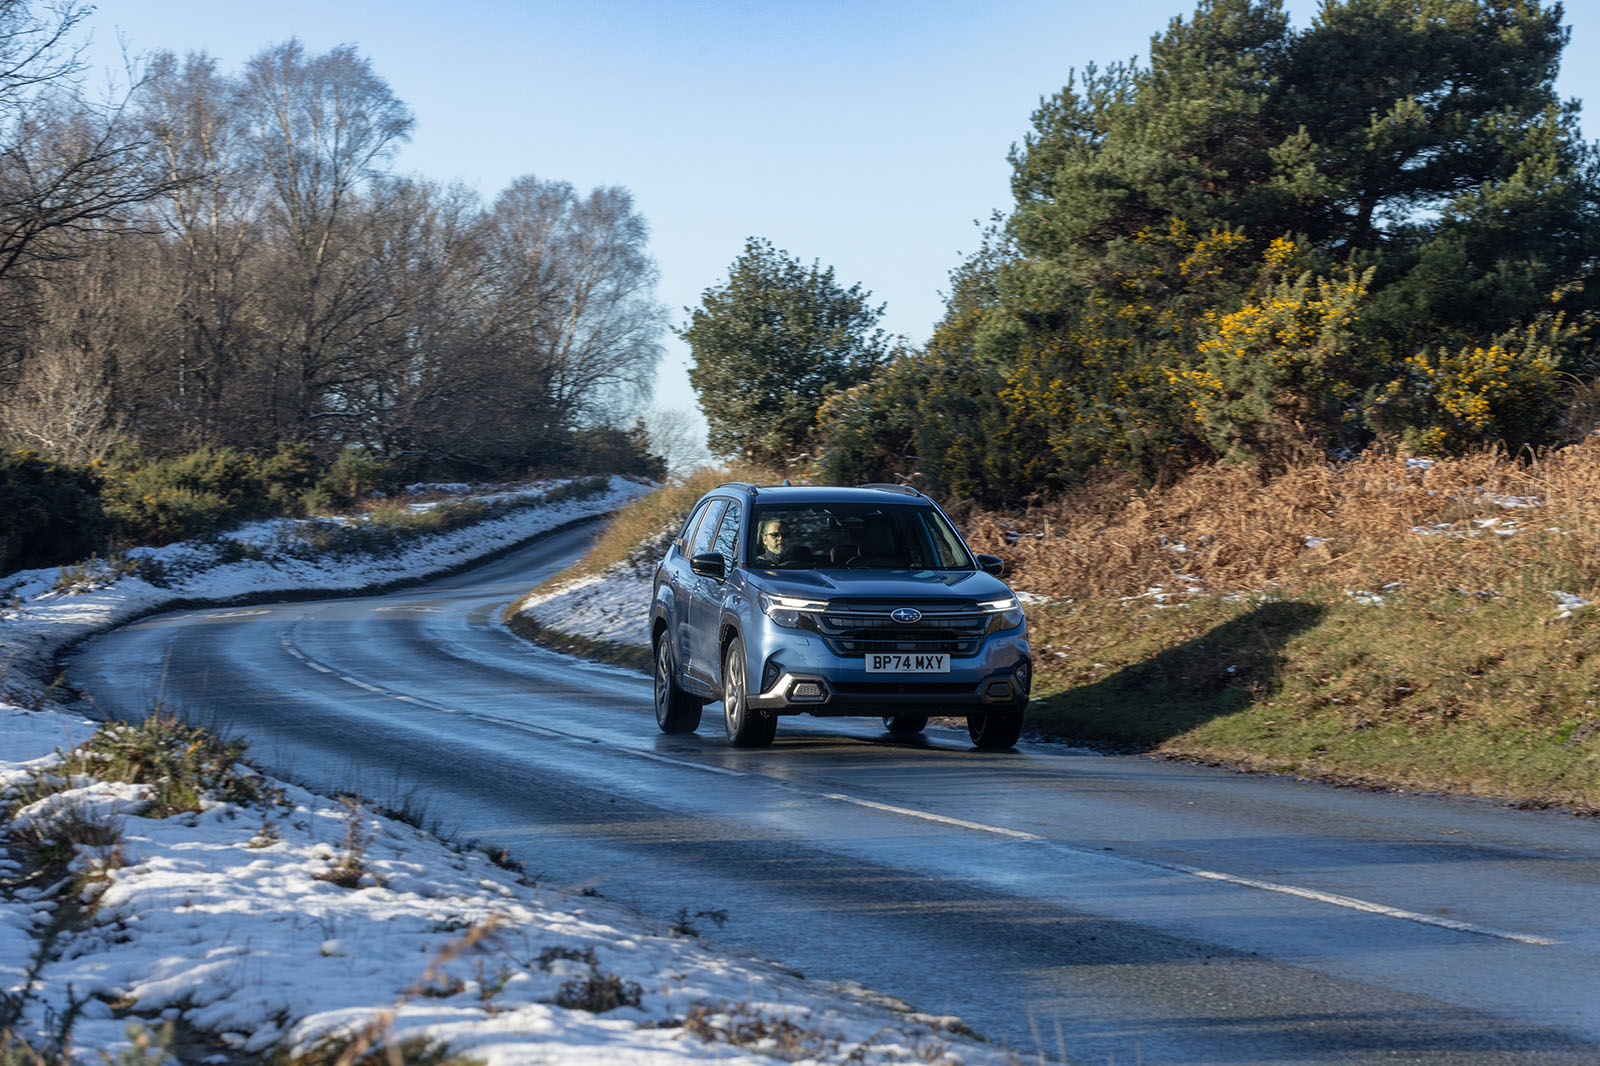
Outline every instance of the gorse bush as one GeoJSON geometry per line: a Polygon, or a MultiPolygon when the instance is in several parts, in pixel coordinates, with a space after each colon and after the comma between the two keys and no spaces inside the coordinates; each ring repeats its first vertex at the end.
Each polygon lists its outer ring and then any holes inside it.
{"type": "Polygon", "coordinates": [[[232,448],[204,446],[186,454],[150,460],[135,452],[115,456],[107,466],[103,496],[106,510],[116,524],[116,536],[125,543],[163,544],[214,531],[246,519],[304,513],[304,497],[317,481],[317,462],[304,445],[283,445],[272,455],[262,459],[232,448]]]}
{"type": "Polygon", "coordinates": [[[202,799],[209,795],[232,802],[251,803],[265,794],[261,777],[239,765],[247,745],[244,741],[223,739],[158,707],[139,724],[112,722],[101,725],[89,740],[71,753],[64,765],[65,772],[88,774],[101,780],[150,785],[154,789],[145,811],[148,816],[157,817],[201,809],[202,799]]]}
{"type": "Polygon", "coordinates": [[[99,478],[91,469],[54,463],[28,451],[0,450],[0,574],[18,570],[59,565],[79,561],[102,549],[111,525],[99,499],[99,478]]]}

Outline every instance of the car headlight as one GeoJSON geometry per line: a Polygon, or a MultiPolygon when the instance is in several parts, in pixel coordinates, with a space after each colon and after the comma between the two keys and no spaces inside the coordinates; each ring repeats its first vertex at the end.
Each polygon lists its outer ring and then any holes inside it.
{"type": "Polygon", "coordinates": [[[803,599],[794,595],[772,595],[762,592],[760,599],[763,613],[773,620],[773,624],[789,629],[816,629],[816,620],[812,617],[819,611],[827,610],[827,604],[818,600],[803,599]]]}
{"type": "Polygon", "coordinates": [[[1020,604],[1014,596],[999,599],[979,602],[978,606],[980,610],[990,615],[989,622],[986,628],[986,633],[993,633],[1017,627],[1023,623],[1024,617],[1020,604]]]}
{"type": "Polygon", "coordinates": [[[825,602],[802,598],[777,596],[762,592],[759,597],[759,603],[762,610],[776,625],[787,628],[806,629],[815,629],[814,614],[825,610],[827,606],[825,602]]]}

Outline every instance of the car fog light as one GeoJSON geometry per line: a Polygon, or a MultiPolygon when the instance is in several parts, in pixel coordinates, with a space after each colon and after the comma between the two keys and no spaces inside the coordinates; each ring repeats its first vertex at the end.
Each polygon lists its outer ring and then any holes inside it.
{"type": "Polygon", "coordinates": [[[1010,698],[1012,694],[1011,682],[1001,680],[992,682],[986,688],[986,697],[992,700],[1005,700],[1010,698]]]}
{"type": "Polygon", "coordinates": [[[819,683],[811,681],[800,681],[791,687],[790,698],[796,700],[814,700],[821,699],[824,694],[823,688],[819,683]]]}

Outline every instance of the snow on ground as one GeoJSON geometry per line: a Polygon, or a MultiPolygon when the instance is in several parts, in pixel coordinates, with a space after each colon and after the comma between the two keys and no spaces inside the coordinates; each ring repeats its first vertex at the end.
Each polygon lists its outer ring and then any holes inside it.
{"type": "Polygon", "coordinates": [[[584,575],[522,600],[518,606],[521,613],[543,627],[597,641],[650,649],[649,614],[653,585],[653,573],[623,561],[597,574],[584,575]]]}
{"type": "MultiPolygon", "coordinates": [[[[1017,1061],[1010,1052],[973,1040],[955,1018],[929,1016],[858,987],[814,982],[771,962],[716,952],[696,934],[717,916],[685,915],[665,929],[603,899],[542,884],[371,811],[262,777],[257,799],[230,803],[210,794],[198,811],[156,818],[145,813],[151,788],[59,772],[63,754],[93,735],[97,724],[47,707],[28,709],[0,701],[0,970],[0,1016],[20,1002],[17,1031],[41,1049],[71,1002],[83,1003],[71,1036],[77,1062],[111,1061],[131,1047],[130,1020],[153,1029],[170,1019],[215,1045],[194,1061],[234,1063],[309,1052],[323,1040],[377,1034],[394,1044],[419,1037],[486,1064],[720,1061],[1001,1063],[1017,1061]],[[65,874],[46,885],[31,877],[26,841],[81,840],[65,874]],[[80,904],[79,917],[66,921],[41,972],[29,973],[42,934],[80,904]]],[[[77,595],[56,591],[56,571],[20,573],[0,583],[1,691],[37,698],[54,655],[71,641],[173,602],[309,589],[358,589],[443,571],[561,524],[618,507],[646,487],[614,478],[603,494],[509,513],[472,527],[416,541],[391,557],[319,560],[266,551],[263,558],[219,563],[230,554],[215,544],[185,544],[139,552],[178,576],[162,588],[130,575],[77,595]]],[[[622,639],[642,581],[635,568],[629,580],[597,581],[550,598],[609,639],[622,639]]],[[[265,522],[232,535],[258,546],[282,542],[284,529],[265,522]]]]}
{"type": "MultiPolygon", "coordinates": [[[[606,900],[532,883],[476,852],[451,850],[418,829],[275,781],[271,798],[249,805],[213,801],[201,812],[154,819],[140,815],[151,786],[107,784],[79,774],[65,790],[19,806],[8,829],[47,832],[52,817],[90,817],[117,829],[118,843],[81,849],[72,871],[85,876],[80,898],[94,904],[93,918],[58,941],[60,956],[28,989],[28,1022],[43,1029],[46,1009],[63,1012],[70,996],[87,1002],[72,1036],[82,1062],[128,1046],[128,1015],[153,1027],[169,1017],[218,1036],[219,1052],[304,1054],[328,1037],[347,1037],[387,1017],[395,1042],[421,1037],[488,1064],[718,1061],[759,1064],[787,1046],[796,1060],[884,1062],[1007,1062],[1010,1055],[960,1035],[956,1019],[926,1016],[860,989],[813,982],[768,961],[717,954],[687,928],[655,927],[606,900]],[[342,871],[350,874],[351,888],[325,879],[342,871]]],[[[92,726],[58,713],[0,709],[0,788],[31,795],[54,750],[86,736],[92,726]]],[[[49,922],[67,888],[13,893],[0,904],[0,978],[11,995],[23,990],[32,934],[49,922]]]]}

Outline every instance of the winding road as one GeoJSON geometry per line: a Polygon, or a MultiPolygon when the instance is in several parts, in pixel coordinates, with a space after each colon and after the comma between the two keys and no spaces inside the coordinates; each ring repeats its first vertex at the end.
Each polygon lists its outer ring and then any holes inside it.
{"type": "Polygon", "coordinates": [[[871,720],[784,719],[772,748],[730,749],[713,705],[695,736],[664,736],[655,729],[648,677],[530,647],[498,623],[504,604],[578,557],[593,528],[554,533],[471,571],[383,595],[178,612],[147,618],[86,643],[69,662],[68,679],[105,713],[138,719],[157,701],[251,742],[255,762],[324,791],[355,790],[459,837],[503,846],[545,885],[596,890],[668,925],[682,915],[715,943],[776,958],[815,979],[854,980],[932,1013],[956,1013],[979,1032],[1024,1054],[1079,1063],[1600,1064],[1600,831],[1592,821],[1443,798],[1389,795],[1033,743],[1003,754],[973,751],[962,728],[894,741],[871,720]]]}

